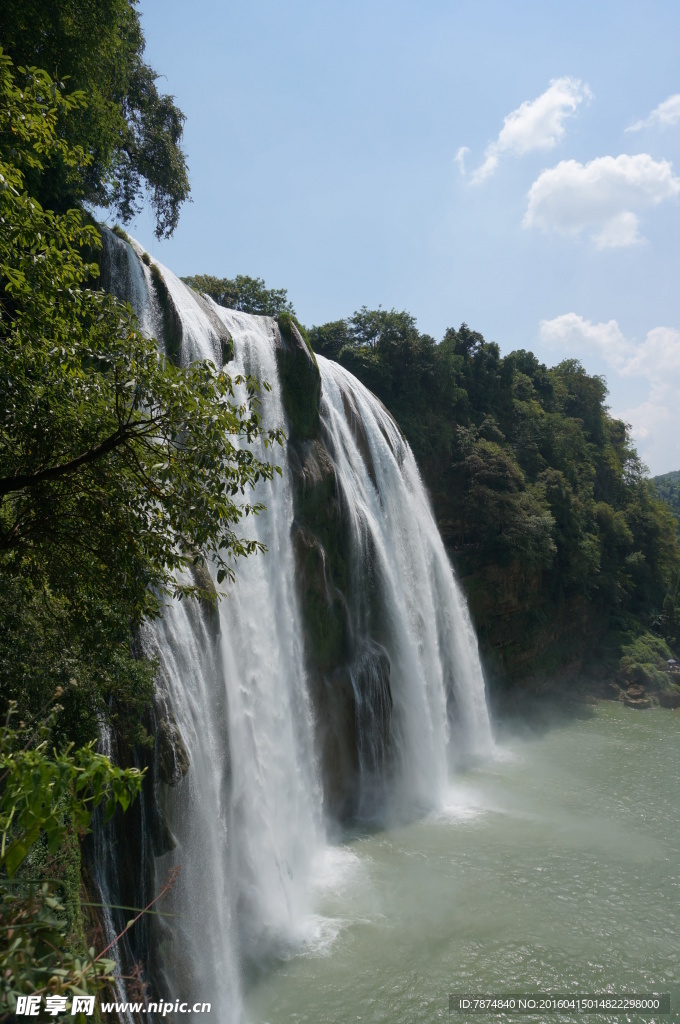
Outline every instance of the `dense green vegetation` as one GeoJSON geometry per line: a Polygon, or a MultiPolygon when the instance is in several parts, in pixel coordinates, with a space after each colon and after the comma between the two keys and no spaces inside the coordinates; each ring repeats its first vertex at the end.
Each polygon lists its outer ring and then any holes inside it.
{"type": "Polygon", "coordinates": [[[680,471],[674,471],[654,477],[653,482],[658,496],[669,504],[676,517],[680,518],[680,471]]]}
{"type": "Polygon", "coordinates": [[[62,213],[83,201],[102,207],[110,207],[127,223],[147,198],[155,212],[157,237],[169,236],[177,226],[180,208],[190,193],[185,156],[181,149],[184,116],[170,96],[161,94],[155,85],[159,75],[142,60],[145,46],[135,0],[72,0],[56,3],[46,0],[23,0],[19,3],[3,4],[0,20],[0,43],[16,66],[44,68],[57,85],[63,82],[71,95],[78,91],[88,99],[67,112],[63,106],[58,111],[57,134],[70,148],[88,159],[65,161],[63,151],[52,147],[41,164],[27,169],[27,185],[43,206],[62,213]]]}
{"type": "MultiPolygon", "coordinates": [[[[618,668],[622,654],[630,659],[622,670],[637,662],[631,646],[640,637],[657,637],[661,645],[650,658],[658,665],[680,638],[677,604],[680,558],[674,517],[645,476],[624,424],[608,415],[605,380],[588,374],[578,362],[569,359],[550,369],[522,349],[502,357],[498,346],[466,326],[448,330],[440,344],[418,331],[415,319],[406,312],[362,309],[349,318],[309,329],[313,350],[342,363],[380,398],[396,418],[413,449],[430,492],[442,534],[463,579],[486,656],[500,677],[510,680],[554,671],[571,662],[599,663],[610,673],[618,668]]],[[[651,649],[647,642],[639,656],[646,657],[651,649]]]]}
{"type": "Polygon", "coordinates": [[[256,315],[278,316],[283,313],[296,315],[292,305],[288,300],[286,289],[268,289],[262,278],[254,278],[244,275],[237,275],[235,279],[218,278],[211,275],[200,274],[181,278],[185,283],[201,293],[207,294],[218,304],[228,308],[256,315]]]}
{"type": "Polygon", "coordinates": [[[56,181],[60,201],[77,197],[61,184],[85,180],[96,159],[63,128],[88,107],[85,95],[69,93],[42,69],[18,70],[0,49],[0,700],[0,714],[16,714],[16,729],[8,717],[0,732],[0,927],[13,938],[2,959],[0,1019],[9,1019],[16,995],[44,991],[75,993],[101,975],[102,959],[88,954],[80,906],[80,842],[93,808],[103,801],[125,808],[139,788],[139,775],[117,768],[91,748],[105,720],[113,723],[124,757],[134,742],[150,742],[144,729],[156,668],[136,647],[139,624],[159,614],[165,596],[216,598],[201,571],[208,557],[218,565],[218,582],[233,575],[234,557],[256,551],[259,545],[241,536],[242,518],[260,509],[248,502],[246,491],[273,467],[256,459],[238,439],[280,442],[280,432],[260,430],[258,384],[230,378],[208,361],[180,369],[140,332],[132,310],[97,288],[99,235],[79,207],[55,211],[41,205],[56,181]],[[245,384],[246,399],[233,397],[235,384],[245,384]],[[57,698],[59,715],[44,717],[57,698]]]}
{"type": "Polygon", "coordinates": [[[78,836],[88,829],[93,811],[103,803],[109,818],[117,806],[126,809],[139,791],[143,777],[136,769],[120,769],[89,746],[76,750],[50,751],[56,719],[62,708],[56,704],[47,715],[30,724],[13,722],[13,705],[0,726],[0,940],[0,1020],[12,1019],[18,996],[47,993],[69,997],[102,988],[116,963],[87,948],[80,918],[80,864],[78,836]]]}
{"type": "Polygon", "coordinates": [[[0,567],[4,580],[0,601],[0,689],[22,703],[22,713],[34,711],[57,685],[69,687],[65,716],[71,739],[86,740],[96,735],[98,717],[111,713],[138,725],[151,688],[151,667],[135,656],[130,636],[142,619],[157,614],[164,591],[183,595],[197,592],[192,582],[178,582],[175,572],[189,560],[218,559],[220,579],[232,574],[231,557],[256,549],[236,532],[239,520],[252,509],[236,497],[270,469],[233,441],[236,434],[252,440],[259,432],[255,383],[249,382],[249,403],[245,411],[234,402],[232,380],[207,362],[181,369],[161,357],[156,343],[141,336],[131,310],[87,284],[97,268],[82,258],[100,244],[96,229],[83,225],[78,210],[57,214],[46,211],[24,189],[24,166],[41,169],[45,152],[58,150],[66,166],[79,158],[57,135],[60,113],[71,104],[38,72],[21,92],[12,82],[10,61],[4,56],[0,65],[0,89],[4,100],[2,141],[11,138],[11,147],[0,150],[4,180],[10,184],[0,195],[0,335],[0,567]]]}

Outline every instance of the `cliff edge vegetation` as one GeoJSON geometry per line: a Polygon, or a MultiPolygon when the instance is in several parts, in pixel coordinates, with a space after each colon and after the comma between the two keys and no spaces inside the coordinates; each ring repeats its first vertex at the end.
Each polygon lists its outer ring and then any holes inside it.
{"type": "MultiPolygon", "coordinates": [[[[419,332],[414,318],[406,312],[361,309],[350,318],[310,328],[309,337],[315,351],[343,364],[380,398],[398,421],[414,452],[431,496],[439,526],[467,594],[487,665],[500,686],[536,683],[567,671],[584,671],[626,684],[635,664],[650,665],[660,672],[680,640],[679,582],[680,564],[676,519],[647,477],[624,423],[610,416],[605,381],[571,359],[549,368],[528,351],[520,349],[502,357],[499,346],[465,325],[447,330],[441,342],[419,332]]],[[[655,682],[673,686],[667,675],[655,682]]]]}

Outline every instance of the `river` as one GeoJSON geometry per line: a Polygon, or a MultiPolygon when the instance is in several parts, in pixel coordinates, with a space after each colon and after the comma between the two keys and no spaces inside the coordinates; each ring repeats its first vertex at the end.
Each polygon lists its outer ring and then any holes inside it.
{"type": "Polygon", "coordinates": [[[542,1016],[470,1017],[448,1013],[448,993],[672,993],[673,1016],[579,1016],[551,1014],[549,1021],[680,1021],[680,789],[679,784],[680,712],[660,710],[636,711],[610,701],[575,710],[567,717],[539,725],[499,729],[498,757],[454,777],[443,812],[382,831],[345,836],[328,853],[318,872],[314,941],[288,959],[269,966],[247,989],[246,1011],[249,1022],[336,1024],[359,1021],[365,1024],[423,1024],[447,1017],[450,1021],[541,1020],[542,1016]]]}

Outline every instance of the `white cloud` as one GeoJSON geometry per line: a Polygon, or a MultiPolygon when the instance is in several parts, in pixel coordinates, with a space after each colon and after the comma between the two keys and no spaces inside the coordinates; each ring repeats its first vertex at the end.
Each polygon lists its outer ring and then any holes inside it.
{"type": "Polygon", "coordinates": [[[464,176],[465,174],[465,169],[464,162],[466,154],[470,152],[469,148],[465,146],[461,146],[457,151],[454,158],[454,162],[458,165],[461,175],[464,176]]]}
{"type": "Polygon", "coordinates": [[[519,155],[538,150],[553,149],[565,134],[564,120],[574,114],[577,108],[583,101],[592,97],[589,87],[578,80],[568,77],[551,80],[548,89],[535,100],[523,102],[519,107],[506,116],[498,138],[486,147],[484,163],[475,171],[472,180],[476,185],[487,179],[495,170],[499,161],[499,155],[506,152],[519,155]]]}
{"type": "Polygon", "coordinates": [[[532,185],[528,195],[528,204],[523,223],[528,227],[536,226],[575,236],[587,228],[596,229],[593,237],[599,248],[627,246],[642,241],[638,233],[638,220],[634,211],[653,207],[680,194],[680,179],[673,174],[672,164],[665,160],[655,161],[649,154],[623,155],[617,157],[607,156],[597,158],[586,164],[571,160],[562,161],[553,168],[543,171],[532,185]]]}
{"type": "Polygon", "coordinates": [[[550,344],[565,346],[571,349],[597,350],[611,366],[620,366],[624,351],[630,354],[630,344],[625,338],[616,320],[595,324],[572,312],[558,316],[551,320],[542,320],[539,325],[541,340],[550,344]]]}
{"type": "Polygon", "coordinates": [[[647,118],[636,122],[625,130],[628,132],[635,131],[650,127],[657,127],[664,128],[672,126],[680,122],[680,94],[674,94],[660,104],[649,114],[647,118]]]}
{"type": "Polygon", "coordinates": [[[680,468],[680,432],[676,429],[680,410],[680,330],[660,326],[649,331],[642,343],[625,338],[616,320],[594,323],[573,312],[548,320],[541,320],[539,327],[541,340],[562,349],[566,355],[597,352],[618,376],[647,382],[647,396],[639,405],[617,412],[618,416],[631,424],[633,436],[640,449],[641,456],[654,473],[680,468]]]}
{"type": "Polygon", "coordinates": [[[606,222],[601,231],[593,236],[597,248],[617,248],[630,246],[645,241],[638,233],[639,219],[636,214],[630,211],[623,211],[606,222]]]}

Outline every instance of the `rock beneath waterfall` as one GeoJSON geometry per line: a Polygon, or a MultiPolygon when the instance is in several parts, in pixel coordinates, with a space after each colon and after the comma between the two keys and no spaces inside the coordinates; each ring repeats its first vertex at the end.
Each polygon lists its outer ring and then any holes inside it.
{"type": "Polygon", "coordinates": [[[331,819],[342,822],[354,817],[357,811],[357,801],[360,791],[359,778],[360,770],[358,744],[356,702],[352,680],[348,669],[343,666],[328,675],[317,675],[310,680],[311,695],[318,725],[317,739],[320,755],[325,814],[331,819]]]}
{"type": "Polygon", "coordinates": [[[628,696],[624,696],[624,704],[628,707],[636,709],[648,709],[652,706],[652,702],[649,697],[637,698],[632,698],[628,696]]]}
{"type": "Polygon", "coordinates": [[[161,809],[157,801],[154,801],[149,814],[149,827],[152,850],[155,857],[159,857],[171,852],[177,847],[177,841],[169,825],[166,815],[161,809]]]}
{"type": "Polygon", "coordinates": [[[322,441],[316,440],[289,445],[289,460],[294,486],[294,502],[295,518],[292,529],[293,550],[296,564],[296,576],[305,626],[307,655],[312,667],[322,673],[331,671],[345,662],[348,649],[348,626],[347,609],[343,593],[346,588],[346,543],[333,463],[322,441]]]}
{"type": "Polygon", "coordinates": [[[275,340],[276,356],[283,402],[289,421],[292,437],[298,440],[307,440],[317,436],[319,428],[319,414],[321,395],[321,377],[315,356],[290,315],[284,313],[279,315],[275,340]]]}
{"type": "Polygon", "coordinates": [[[199,600],[202,615],[214,639],[220,634],[220,623],[217,592],[208,568],[205,562],[197,562],[189,561],[188,566],[195,585],[205,594],[199,600]]]}
{"type": "Polygon", "coordinates": [[[194,296],[195,300],[204,314],[216,336],[222,367],[233,359],[234,351],[233,340],[230,333],[213,308],[208,300],[198,292],[194,292],[194,296]]]}
{"type": "Polygon", "coordinates": [[[156,703],[157,716],[155,735],[156,764],[159,781],[171,786],[177,785],[187,772],[190,764],[188,753],[179,728],[172,712],[168,705],[162,704],[157,698],[156,703]]]}

